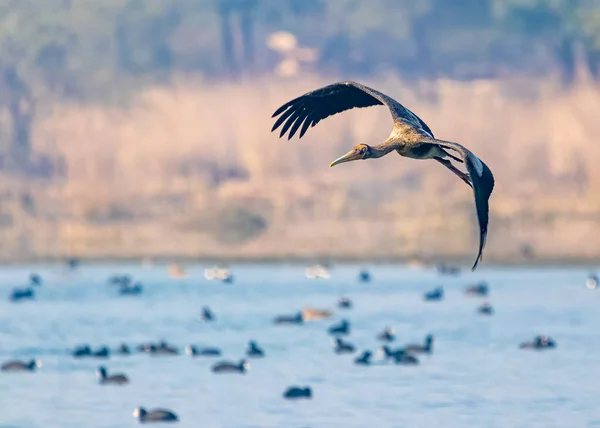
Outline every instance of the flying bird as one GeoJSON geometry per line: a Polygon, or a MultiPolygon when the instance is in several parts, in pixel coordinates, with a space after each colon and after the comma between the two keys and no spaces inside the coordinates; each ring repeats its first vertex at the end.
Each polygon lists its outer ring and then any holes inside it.
{"type": "Polygon", "coordinates": [[[489,216],[489,201],[494,185],[494,177],[488,166],[470,151],[458,143],[437,139],[427,124],[411,111],[392,98],[376,90],[353,81],[346,81],[332,84],[307,93],[284,104],[273,113],[272,118],[279,116],[273,126],[271,132],[281,127],[280,138],[288,132],[288,141],[299,131],[299,139],[303,136],[309,128],[314,126],[325,118],[350,109],[380,105],[386,106],[390,111],[393,121],[393,127],[390,135],[383,143],[376,145],[358,144],[350,151],[331,163],[330,167],[350,161],[378,158],[395,151],[402,156],[415,159],[434,159],[450,170],[473,189],[480,234],[478,255],[471,270],[475,270],[481,259],[487,236],[489,216]],[[451,162],[465,163],[468,173],[464,173],[451,162]]]}

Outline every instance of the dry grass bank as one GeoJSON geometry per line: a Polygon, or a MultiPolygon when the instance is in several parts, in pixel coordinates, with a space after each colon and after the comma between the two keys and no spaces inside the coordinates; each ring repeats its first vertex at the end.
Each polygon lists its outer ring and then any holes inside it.
{"type": "MultiPolygon", "coordinates": [[[[435,162],[416,162],[391,155],[383,159],[328,168],[329,162],[358,142],[378,143],[388,136],[390,120],[384,108],[361,109],[333,117],[311,129],[301,141],[278,140],[270,131],[274,109],[292,97],[334,80],[313,75],[292,81],[263,78],[246,82],[213,84],[181,78],[171,87],[147,90],[128,108],[57,104],[46,107],[47,114],[40,118],[35,131],[35,150],[64,159],[67,177],[47,183],[9,183],[0,223],[0,258],[67,255],[124,257],[148,255],[250,257],[327,255],[351,257],[425,255],[474,256],[476,249],[476,228],[470,190],[435,162]],[[25,205],[18,195],[32,194],[34,206],[25,205]]],[[[491,203],[492,216],[487,258],[514,257],[523,243],[530,242],[541,257],[597,257],[600,253],[600,148],[594,137],[600,133],[600,89],[585,78],[567,92],[554,83],[529,80],[460,82],[439,80],[411,86],[392,76],[364,82],[388,92],[421,116],[440,138],[462,142],[485,160],[495,173],[497,184],[491,203]]]]}

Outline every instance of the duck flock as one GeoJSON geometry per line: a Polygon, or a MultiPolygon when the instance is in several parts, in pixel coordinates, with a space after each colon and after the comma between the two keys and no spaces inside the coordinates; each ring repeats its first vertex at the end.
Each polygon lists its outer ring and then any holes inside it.
{"type": "MultiPolygon", "coordinates": [[[[65,357],[77,359],[93,359],[98,361],[97,374],[99,385],[124,387],[131,382],[127,374],[111,371],[108,363],[111,357],[126,357],[135,353],[147,355],[215,359],[209,370],[215,374],[243,375],[249,372],[250,360],[269,359],[269,350],[252,338],[248,338],[243,358],[233,361],[222,359],[222,350],[216,346],[206,347],[190,343],[180,346],[161,341],[132,344],[122,343],[111,346],[87,344],[79,344],[65,351],[65,357]]],[[[358,349],[351,341],[352,324],[348,316],[328,326],[326,332],[332,338],[332,354],[337,355],[350,354],[354,356],[352,363],[358,366],[389,365],[415,366],[420,364],[423,357],[434,356],[434,334],[427,334],[421,343],[399,344],[393,326],[382,326],[381,331],[373,331],[372,336],[378,345],[375,349],[358,349]]],[[[272,323],[282,329],[287,325],[299,325],[319,319],[327,319],[332,315],[329,311],[305,310],[273,317],[272,323]]],[[[141,422],[177,422],[179,418],[175,411],[159,408],[150,410],[140,406],[134,410],[134,416],[141,422]]],[[[487,300],[491,289],[485,281],[464,288],[465,295],[483,299],[475,311],[483,316],[492,316],[495,310],[487,300]]],[[[116,275],[107,279],[109,286],[117,286],[120,295],[142,295],[144,289],[142,284],[133,280],[129,275],[116,275]]],[[[42,362],[34,358],[25,361],[15,360],[6,361],[0,366],[4,373],[34,372],[42,366],[42,362]]],[[[41,276],[34,273],[29,278],[29,287],[13,290],[8,297],[13,302],[35,299],[35,289],[43,284],[41,276]]],[[[304,400],[313,398],[313,388],[309,385],[290,385],[280,392],[283,400],[304,400]]],[[[556,348],[556,342],[548,336],[540,335],[530,341],[519,344],[518,348],[541,351],[556,348]]],[[[438,287],[424,293],[423,301],[435,303],[444,299],[444,287],[438,287]]],[[[199,318],[206,323],[214,322],[218,316],[208,307],[199,308],[199,318]]],[[[338,299],[337,309],[347,315],[352,313],[353,303],[348,297],[338,299]]],[[[441,275],[458,275],[458,268],[444,266],[437,269],[441,275]]],[[[371,282],[371,274],[363,269],[358,276],[358,281],[364,283],[371,282]]]]}

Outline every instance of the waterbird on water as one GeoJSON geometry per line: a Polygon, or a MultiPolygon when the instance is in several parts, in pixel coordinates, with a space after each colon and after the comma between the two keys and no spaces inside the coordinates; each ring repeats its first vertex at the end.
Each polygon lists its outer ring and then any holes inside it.
{"type": "Polygon", "coordinates": [[[202,348],[198,348],[194,345],[189,345],[185,347],[185,353],[193,357],[197,356],[212,357],[221,356],[221,350],[217,348],[211,347],[202,348]]]}
{"type": "Polygon", "coordinates": [[[126,285],[124,284],[120,285],[119,293],[122,295],[139,295],[143,292],[143,287],[141,283],[137,282],[132,285],[128,284],[126,285]]]}
{"type": "Polygon", "coordinates": [[[149,351],[150,354],[155,355],[175,355],[179,354],[179,352],[175,347],[168,345],[165,341],[161,341],[158,345],[151,345],[149,351]]]}
{"type": "Polygon", "coordinates": [[[38,360],[33,360],[33,359],[28,362],[16,361],[10,361],[3,364],[0,368],[1,371],[8,372],[29,371],[33,372],[34,371],[42,366],[41,362],[38,360]]]}
{"type": "Polygon", "coordinates": [[[123,385],[129,382],[128,378],[123,374],[119,373],[110,375],[109,376],[105,367],[102,366],[97,369],[97,374],[99,378],[99,384],[110,384],[123,385]]]}
{"type": "Polygon", "coordinates": [[[243,358],[239,363],[235,364],[235,363],[225,361],[215,364],[211,369],[213,373],[239,373],[243,374],[246,373],[250,366],[248,362],[243,358]]]}
{"type": "Polygon", "coordinates": [[[108,347],[104,346],[91,354],[91,356],[99,358],[108,358],[110,355],[110,351],[108,347]]]}
{"type": "Polygon", "coordinates": [[[92,354],[92,350],[90,346],[88,345],[80,345],[76,347],[72,353],[73,357],[78,358],[84,357],[93,355],[92,354]]]}
{"type": "Polygon", "coordinates": [[[33,300],[35,296],[34,290],[31,288],[14,288],[10,296],[10,300],[14,302],[24,300],[33,300]]]}
{"type": "Polygon", "coordinates": [[[436,287],[435,289],[425,293],[424,296],[424,300],[429,301],[439,301],[443,299],[444,293],[443,288],[441,287],[436,287]]]}
{"type": "Polygon", "coordinates": [[[489,287],[487,283],[485,282],[479,282],[478,284],[470,286],[466,288],[465,292],[467,295],[484,297],[488,295],[489,293],[489,287]]]}
{"type": "Polygon", "coordinates": [[[379,352],[383,353],[383,358],[386,360],[394,358],[397,353],[405,352],[402,348],[398,349],[391,349],[388,345],[384,345],[379,348],[379,352]]]}
{"type": "Polygon", "coordinates": [[[359,356],[355,358],[354,363],[358,365],[369,365],[371,364],[372,352],[370,351],[366,350],[359,356]]]}
{"type": "Polygon", "coordinates": [[[355,353],[355,346],[348,342],[344,342],[340,337],[335,337],[334,340],[334,352],[337,354],[355,353]]]}
{"type": "Polygon", "coordinates": [[[362,269],[359,274],[359,281],[365,283],[370,282],[371,278],[369,271],[362,269]]]}
{"type": "Polygon", "coordinates": [[[377,339],[386,342],[391,342],[395,340],[395,332],[393,328],[386,327],[384,331],[377,335],[377,339]]]}
{"type": "Polygon", "coordinates": [[[351,309],[352,307],[352,302],[349,298],[345,297],[342,297],[338,302],[338,308],[343,309],[351,309]]]}
{"type": "Polygon", "coordinates": [[[248,347],[246,351],[246,355],[249,357],[258,358],[264,357],[265,355],[264,350],[260,348],[256,341],[252,340],[248,342],[248,347]]]}
{"type": "Polygon", "coordinates": [[[202,308],[201,317],[201,319],[208,322],[210,321],[214,321],[216,317],[215,316],[215,315],[210,308],[205,306],[205,307],[202,308]]]}
{"type": "Polygon", "coordinates": [[[460,268],[455,266],[444,264],[440,264],[435,266],[437,271],[440,275],[457,276],[460,274],[460,268]]]}
{"type": "Polygon", "coordinates": [[[275,318],[274,321],[275,324],[302,324],[304,320],[302,312],[299,312],[294,315],[280,315],[275,318]]]}
{"type": "Polygon", "coordinates": [[[284,392],[283,397],[290,400],[293,399],[312,399],[312,392],[311,388],[307,386],[303,387],[294,386],[290,387],[284,392]]]}
{"type": "Polygon", "coordinates": [[[307,130],[329,116],[354,108],[384,105],[389,109],[393,120],[393,126],[390,136],[381,144],[372,146],[365,144],[358,144],[352,150],[331,163],[330,167],[346,162],[381,157],[391,152],[395,151],[402,156],[415,159],[434,159],[449,169],[473,189],[476,209],[479,225],[479,251],[472,270],[476,268],[481,258],[486,241],[489,217],[489,201],[494,185],[494,177],[488,166],[470,151],[460,144],[435,138],[429,126],[411,111],[392,98],[376,90],[352,81],[345,81],[332,84],[307,93],[284,104],[273,113],[272,118],[279,116],[272,128],[272,132],[283,125],[280,134],[282,138],[289,129],[288,140],[300,129],[299,138],[303,136],[307,130]],[[465,164],[468,173],[464,173],[453,165],[451,160],[465,164]],[[449,153],[448,150],[455,152],[460,156],[449,153]]]}
{"type": "Polygon", "coordinates": [[[556,343],[553,339],[549,337],[544,335],[539,335],[541,336],[536,336],[532,342],[524,342],[519,345],[519,349],[531,349],[538,350],[547,349],[551,349],[556,347],[556,343]]]}
{"type": "Polygon", "coordinates": [[[142,423],[153,422],[177,422],[178,418],[176,414],[171,411],[162,409],[157,409],[149,411],[142,407],[134,409],[133,416],[136,418],[142,423]]]}
{"type": "Polygon", "coordinates": [[[37,286],[42,285],[42,278],[39,274],[35,273],[31,273],[30,276],[30,283],[31,285],[35,285],[37,286]]]}
{"type": "Polygon", "coordinates": [[[494,311],[492,305],[487,302],[477,308],[477,312],[480,314],[485,315],[493,315],[494,311]]]}
{"type": "Polygon", "coordinates": [[[410,344],[403,347],[403,350],[410,353],[432,353],[433,349],[434,337],[429,333],[426,337],[423,345],[419,344],[410,344]]]}
{"type": "Polygon", "coordinates": [[[117,350],[117,353],[123,355],[130,355],[131,353],[131,351],[128,345],[124,343],[122,344],[121,344],[117,350]]]}
{"type": "Polygon", "coordinates": [[[393,357],[394,361],[395,364],[406,365],[417,365],[419,364],[419,360],[413,355],[409,353],[404,350],[399,350],[401,351],[396,352],[393,357]]]}
{"type": "Polygon", "coordinates": [[[410,365],[414,365],[419,364],[419,360],[404,348],[394,350],[390,349],[386,344],[379,349],[383,354],[385,360],[393,360],[395,364],[410,365]]]}
{"type": "Polygon", "coordinates": [[[339,322],[341,323],[332,326],[328,329],[328,333],[332,335],[346,335],[350,334],[350,322],[344,319],[339,322]]]}

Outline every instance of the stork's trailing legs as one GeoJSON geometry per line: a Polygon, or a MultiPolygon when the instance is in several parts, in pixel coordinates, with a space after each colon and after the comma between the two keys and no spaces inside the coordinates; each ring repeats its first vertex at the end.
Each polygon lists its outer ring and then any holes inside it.
{"type": "Polygon", "coordinates": [[[461,171],[453,165],[452,164],[449,160],[437,157],[435,157],[435,159],[454,173],[472,188],[472,182],[470,176],[461,171]]]}

